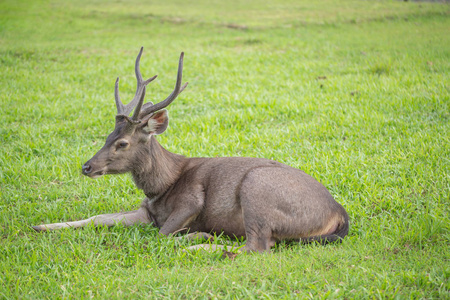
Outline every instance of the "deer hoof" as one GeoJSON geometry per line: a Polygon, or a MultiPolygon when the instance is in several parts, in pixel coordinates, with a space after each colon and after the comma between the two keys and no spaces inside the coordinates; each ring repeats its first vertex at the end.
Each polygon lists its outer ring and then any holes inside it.
{"type": "Polygon", "coordinates": [[[202,233],[198,233],[198,238],[201,239],[208,241],[214,241],[214,237],[210,234],[205,232],[200,232],[202,233]]]}
{"type": "Polygon", "coordinates": [[[234,260],[239,253],[239,252],[236,253],[227,251],[223,251],[222,258],[222,259],[226,259],[227,258],[231,260],[234,260]]]}
{"type": "Polygon", "coordinates": [[[46,230],[45,228],[39,225],[37,226],[32,226],[33,229],[37,232],[41,232],[46,230]]]}

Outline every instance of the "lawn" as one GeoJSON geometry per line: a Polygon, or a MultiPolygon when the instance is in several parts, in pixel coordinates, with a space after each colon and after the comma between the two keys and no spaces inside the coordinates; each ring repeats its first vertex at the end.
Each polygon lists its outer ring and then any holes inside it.
{"type": "MultiPolygon", "coordinates": [[[[450,34],[450,6],[444,3],[389,1],[258,1],[146,1],[140,0],[120,1],[15,1],[0,1],[0,115],[2,122],[0,129],[0,299],[86,298],[129,299],[220,298],[251,299],[306,298],[429,298],[450,298],[450,34]],[[145,46],[140,68],[145,78],[158,74],[147,90],[147,101],[161,101],[173,90],[179,53],[184,50],[184,79],[190,86],[170,105],[170,128],[157,139],[167,150],[188,156],[246,156],[270,158],[303,170],[324,184],[351,215],[350,232],[342,244],[320,245],[279,244],[269,254],[241,254],[233,259],[222,258],[221,253],[183,252],[184,248],[195,243],[159,237],[155,228],[141,226],[70,230],[37,234],[29,226],[82,219],[93,215],[138,209],[144,196],[128,175],[112,175],[93,180],[81,175],[81,165],[99,149],[114,126],[114,80],[121,77],[121,96],[125,103],[135,95],[134,60],[141,46],[145,46]]],[[[215,242],[239,246],[246,242],[219,237],[215,242]]]]}

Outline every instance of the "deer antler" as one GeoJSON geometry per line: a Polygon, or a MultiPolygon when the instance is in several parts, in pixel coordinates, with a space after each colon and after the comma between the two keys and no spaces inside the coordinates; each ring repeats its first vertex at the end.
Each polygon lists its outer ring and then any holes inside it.
{"type": "MultiPolygon", "coordinates": [[[[144,81],[142,76],[140,70],[139,62],[143,51],[143,47],[141,47],[140,51],[136,59],[135,66],[135,71],[137,82],[137,86],[135,95],[131,102],[125,105],[121,102],[119,94],[119,76],[117,79],[115,85],[115,99],[117,110],[117,115],[123,115],[127,117],[136,106],[137,102],[141,99],[143,100],[143,95],[145,95],[145,89],[146,85],[155,79],[157,75],[154,76],[145,81],[144,81]]],[[[132,120],[136,121],[134,114],[132,120]]]]}
{"type": "Polygon", "coordinates": [[[176,84],[174,89],[172,93],[163,101],[156,104],[147,103],[142,106],[143,97],[141,99],[134,112],[132,120],[137,120],[139,114],[143,115],[147,115],[151,113],[155,112],[166,107],[185,89],[188,84],[188,81],[181,87],[184,52],[182,52],[180,56],[176,84]],[[142,107],[142,113],[139,108],[142,107]]]}

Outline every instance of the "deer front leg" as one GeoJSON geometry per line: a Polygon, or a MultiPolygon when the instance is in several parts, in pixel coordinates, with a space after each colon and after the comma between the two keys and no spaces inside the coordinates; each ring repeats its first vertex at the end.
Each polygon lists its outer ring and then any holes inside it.
{"type": "Polygon", "coordinates": [[[194,207],[188,208],[183,207],[175,210],[171,213],[161,228],[159,233],[166,236],[177,232],[184,228],[193,220],[197,217],[201,210],[194,207]]]}
{"type": "MultiPolygon", "coordinates": [[[[182,194],[178,195],[174,195],[164,203],[162,208],[154,208],[157,211],[161,209],[166,210],[170,207],[172,208],[166,220],[162,222],[159,233],[162,235],[168,235],[176,233],[188,227],[191,222],[196,219],[203,209],[205,198],[202,185],[194,185],[184,190],[182,194]]],[[[153,207],[149,207],[149,212],[153,211],[153,207]]]]}
{"type": "Polygon", "coordinates": [[[31,227],[38,232],[43,231],[55,230],[65,228],[74,228],[83,227],[91,223],[95,226],[107,226],[109,227],[118,224],[122,224],[125,226],[130,226],[139,223],[148,224],[153,222],[149,217],[145,208],[141,208],[134,211],[119,213],[97,215],[84,220],[68,222],[47,224],[35,226],[31,227]]]}
{"type": "MultiPolygon", "coordinates": [[[[171,213],[169,217],[161,228],[160,233],[162,235],[169,235],[175,233],[181,229],[189,226],[189,223],[197,217],[201,210],[201,208],[192,207],[188,209],[187,208],[179,209],[171,213]]],[[[191,251],[204,250],[210,252],[223,251],[223,256],[225,257],[234,258],[237,254],[232,252],[227,251],[227,247],[222,245],[206,244],[199,244],[201,245],[196,245],[186,248],[187,251],[191,251]]],[[[177,239],[197,240],[199,239],[212,240],[213,236],[208,233],[204,232],[194,232],[178,238],[177,239]]],[[[241,251],[238,249],[238,253],[241,251]]]]}
{"type": "MultiPolygon", "coordinates": [[[[159,233],[162,235],[170,235],[186,227],[189,227],[189,224],[197,217],[201,210],[201,207],[195,208],[196,207],[191,207],[188,209],[184,207],[183,209],[179,209],[171,213],[169,217],[161,228],[159,233]]],[[[201,249],[209,252],[222,251],[227,255],[230,253],[226,251],[226,247],[222,245],[206,244],[201,244],[188,247],[186,250],[193,251],[201,249]]],[[[192,240],[208,240],[212,241],[214,237],[210,234],[205,232],[194,232],[180,237],[176,237],[177,240],[183,240],[181,239],[192,240]]]]}

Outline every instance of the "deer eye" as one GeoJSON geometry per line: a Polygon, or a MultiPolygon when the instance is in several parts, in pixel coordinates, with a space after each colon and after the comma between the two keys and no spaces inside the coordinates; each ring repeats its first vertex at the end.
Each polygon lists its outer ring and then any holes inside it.
{"type": "Polygon", "coordinates": [[[119,141],[117,145],[117,148],[125,148],[130,144],[126,141],[122,140],[123,141],[119,141]]]}

